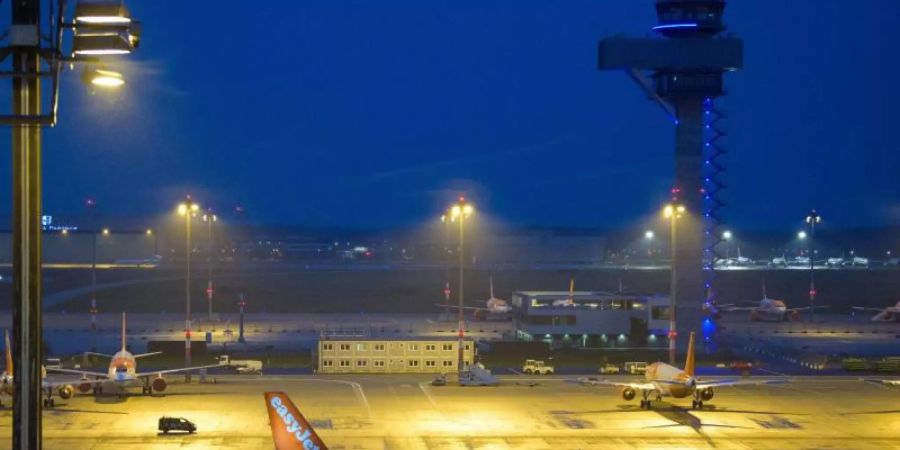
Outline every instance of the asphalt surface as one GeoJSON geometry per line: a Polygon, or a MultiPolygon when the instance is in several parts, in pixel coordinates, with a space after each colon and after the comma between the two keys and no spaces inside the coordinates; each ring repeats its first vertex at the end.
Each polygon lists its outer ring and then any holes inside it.
{"type": "MultiPolygon", "coordinates": [[[[837,448],[844,449],[900,449],[900,389],[865,383],[853,378],[798,378],[784,385],[721,388],[702,410],[691,410],[689,400],[670,400],[654,404],[653,411],[639,409],[636,401],[623,401],[615,388],[581,386],[563,382],[563,377],[503,376],[501,387],[431,387],[426,376],[384,375],[380,376],[237,376],[219,377],[216,384],[171,384],[164,397],[131,396],[125,398],[80,396],[57,403],[57,407],[44,413],[44,447],[51,449],[159,449],[182,448],[214,449],[273,448],[262,396],[264,390],[286,391],[332,449],[468,449],[472,448],[583,449],[694,448],[739,449],[837,448]],[[184,416],[195,422],[200,430],[194,435],[159,435],[156,430],[157,419],[163,415],[184,416]]],[[[0,411],[1,448],[10,448],[10,412],[0,411]]]]}

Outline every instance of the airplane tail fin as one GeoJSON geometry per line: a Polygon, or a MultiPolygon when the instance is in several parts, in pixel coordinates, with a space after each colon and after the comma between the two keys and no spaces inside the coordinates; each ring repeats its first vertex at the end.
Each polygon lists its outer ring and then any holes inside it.
{"type": "Polygon", "coordinates": [[[310,424],[284,392],[265,392],[264,396],[274,443],[276,450],[327,450],[327,447],[313,429],[310,424]]]}
{"type": "Polygon", "coordinates": [[[9,334],[8,330],[5,330],[5,351],[6,365],[5,369],[8,376],[13,376],[13,360],[11,352],[11,347],[9,334]]]}
{"type": "Polygon", "coordinates": [[[763,277],[762,282],[762,291],[763,299],[768,299],[767,294],[765,280],[763,277]]]}
{"type": "Polygon", "coordinates": [[[574,278],[570,278],[569,294],[569,298],[572,299],[574,295],[574,278]]]}
{"type": "Polygon", "coordinates": [[[126,314],[124,311],[122,314],[122,320],[121,341],[121,350],[124,351],[126,350],[126,314]]]}
{"type": "Polygon", "coordinates": [[[492,299],[496,297],[494,297],[494,293],[492,277],[489,278],[490,288],[490,298],[492,299]]]}
{"type": "Polygon", "coordinates": [[[684,372],[689,376],[693,377],[695,373],[695,332],[691,332],[690,334],[685,365],[684,372]]]}

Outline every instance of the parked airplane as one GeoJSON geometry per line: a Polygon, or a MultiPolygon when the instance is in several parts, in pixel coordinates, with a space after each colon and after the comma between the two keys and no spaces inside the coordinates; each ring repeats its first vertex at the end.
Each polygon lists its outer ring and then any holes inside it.
{"type": "MultiPolygon", "coordinates": [[[[41,389],[44,396],[43,403],[45,407],[52,407],[56,405],[53,396],[54,388],[61,399],[68,399],[73,396],[75,389],[71,382],[67,381],[50,381],[46,380],[46,370],[42,364],[41,369],[42,384],[41,389]]],[[[5,394],[11,397],[15,395],[14,374],[9,334],[6,330],[5,337],[5,347],[6,368],[0,377],[0,394],[5,394]]],[[[0,400],[0,406],[2,406],[2,400],[0,400]]]]}
{"type": "Polygon", "coordinates": [[[274,443],[276,450],[328,450],[328,448],[317,434],[307,420],[284,392],[265,392],[264,396],[274,443]]]}
{"type": "Polygon", "coordinates": [[[890,387],[900,387],[900,379],[895,380],[879,379],[864,379],[864,381],[875,384],[879,384],[886,385],[890,387]]]}
{"type": "Polygon", "coordinates": [[[608,385],[622,388],[621,393],[624,400],[632,400],[640,391],[641,397],[641,408],[651,409],[651,396],[659,401],[664,397],[683,398],[691,396],[692,400],[692,408],[701,408],[704,402],[712,399],[714,395],[714,388],[729,386],[745,385],[775,384],[779,382],[767,380],[737,379],[724,379],[712,381],[702,381],[695,376],[695,333],[691,331],[684,371],[671,365],[660,362],[653,363],[647,367],[644,381],[622,382],[591,378],[580,378],[574,381],[582,384],[591,385],[608,385]]]}
{"type": "Polygon", "coordinates": [[[78,387],[79,391],[86,393],[93,388],[94,395],[103,393],[104,385],[110,385],[119,388],[119,392],[126,388],[138,385],[142,386],[142,394],[146,395],[166,391],[167,383],[163,375],[207,368],[219,367],[218,364],[139,373],[136,366],[137,360],[144,357],[160,354],[162,352],[154,352],[134,355],[126,349],[126,316],[124,312],[122,318],[121,349],[113,355],[109,355],[91,352],[85,353],[107,357],[111,359],[107,373],[65,369],[50,369],[54,372],[80,374],[82,378],[78,387]],[[88,377],[94,377],[93,381],[88,377]]]}
{"type": "Polygon", "coordinates": [[[569,293],[568,297],[564,299],[557,299],[552,302],[552,306],[557,307],[569,307],[576,306],[574,300],[574,278],[570,278],[569,293]]]}
{"type": "Polygon", "coordinates": [[[851,307],[855,311],[875,311],[878,313],[870,319],[874,322],[900,322],[900,301],[894,306],[889,306],[885,308],[855,307],[851,307]]]}
{"type": "MultiPolygon", "coordinates": [[[[505,300],[501,299],[495,297],[493,286],[492,277],[490,279],[490,297],[486,302],[486,307],[463,306],[462,309],[475,311],[475,315],[483,315],[487,314],[491,315],[504,316],[509,314],[512,309],[511,305],[505,300]]],[[[449,308],[459,309],[459,306],[449,305],[449,308]]],[[[446,307],[448,305],[440,305],[446,307]]]]}
{"type": "MultiPolygon", "coordinates": [[[[763,297],[759,302],[757,306],[743,306],[721,305],[720,310],[728,312],[739,311],[750,311],[749,320],[756,321],[766,320],[770,321],[799,320],[801,311],[812,309],[809,307],[802,307],[788,308],[783,300],[771,299],[767,297],[765,284],[763,281],[762,288],[763,297]]],[[[817,308],[828,308],[827,304],[817,308]]]]}

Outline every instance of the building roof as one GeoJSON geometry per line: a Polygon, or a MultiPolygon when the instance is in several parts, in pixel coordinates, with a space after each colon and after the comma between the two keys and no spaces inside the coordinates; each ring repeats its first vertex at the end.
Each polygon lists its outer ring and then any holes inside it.
{"type": "MultiPolygon", "coordinates": [[[[341,341],[351,341],[355,342],[360,341],[374,341],[399,342],[410,341],[414,342],[437,341],[455,342],[459,339],[455,336],[436,336],[402,337],[392,337],[388,336],[384,337],[354,337],[332,336],[322,335],[320,337],[320,341],[330,341],[334,342],[341,341]]],[[[469,337],[464,337],[463,340],[467,342],[471,342],[474,340],[469,337]]]]}

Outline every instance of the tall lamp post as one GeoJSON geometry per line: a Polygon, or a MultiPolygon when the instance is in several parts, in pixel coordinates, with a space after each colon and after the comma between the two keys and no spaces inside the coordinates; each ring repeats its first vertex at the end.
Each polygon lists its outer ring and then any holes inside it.
{"type": "MultiPolygon", "coordinates": [[[[186,254],[185,267],[186,283],[185,298],[186,304],[185,327],[185,361],[186,367],[191,367],[191,255],[192,251],[191,238],[191,226],[192,218],[197,215],[199,208],[199,204],[192,202],[189,197],[185,202],[178,205],[177,212],[180,216],[184,217],[185,223],[185,246],[186,254]]],[[[185,373],[185,381],[190,383],[191,379],[189,371],[185,373]]]]}
{"type": "Polygon", "coordinates": [[[647,254],[650,265],[654,265],[653,250],[653,242],[655,238],[655,232],[652,230],[647,230],[644,234],[644,239],[647,244],[647,254]]]}
{"type": "Polygon", "coordinates": [[[727,230],[722,233],[722,239],[726,244],[725,249],[726,247],[726,259],[727,261],[730,257],[730,253],[731,241],[733,237],[733,233],[729,230],[727,230]]]}
{"type": "Polygon", "coordinates": [[[445,305],[444,320],[449,320],[450,314],[449,310],[450,308],[450,300],[451,292],[449,279],[450,275],[450,268],[447,262],[447,255],[450,239],[450,230],[449,225],[450,221],[447,214],[441,215],[441,221],[444,228],[444,242],[441,260],[444,260],[445,270],[445,286],[443,292],[445,299],[445,305]]]}
{"type": "Polygon", "coordinates": [[[805,220],[809,227],[809,244],[808,248],[809,258],[809,266],[810,282],[809,287],[810,309],[810,321],[815,322],[815,299],[816,293],[814,273],[815,251],[814,245],[815,229],[816,225],[822,222],[821,216],[814,210],[812,210],[805,220]]]}
{"type": "Polygon", "coordinates": [[[464,254],[465,236],[465,221],[474,214],[474,208],[471,204],[467,203],[464,197],[460,197],[459,201],[450,208],[449,213],[450,221],[459,223],[459,265],[458,308],[458,370],[461,374],[465,367],[464,354],[464,275],[465,258],[464,254]]]}
{"type": "Polygon", "coordinates": [[[140,29],[121,2],[114,3],[86,0],[76,2],[74,17],[68,15],[65,1],[17,0],[10,2],[10,20],[3,46],[0,50],[0,61],[11,59],[9,67],[0,72],[0,77],[11,79],[10,112],[0,115],[0,125],[11,126],[12,218],[12,261],[13,283],[11,309],[13,335],[11,352],[14,356],[12,426],[12,449],[41,449],[42,375],[41,371],[42,235],[42,128],[57,125],[61,73],[64,67],[79,62],[87,62],[83,79],[97,87],[116,87],[125,82],[120,73],[107,70],[102,72],[95,66],[107,55],[130,54],[139,43],[140,29]],[[44,79],[51,82],[48,106],[42,99],[44,79]],[[63,39],[65,30],[72,30],[73,34],[70,40],[63,39]],[[50,20],[42,20],[42,7],[49,15],[50,20]]]}
{"type": "MultiPolygon", "coordinates": [[[[91,275],[91,305],[90,309],[91,317],[91,329],[95,332],[97,328],[97,315],[98,311],[96,299],[96,268],[97,246],[97,224],[95,211],[96,205],[96,201],[92,198],[85,199],[85,206],[87,207],[92,237],[91,275]]],[[[96,336],[94,336],[94,343],[96,346],[96,336]]]]}
{"type": "Polygon", "coordinates": [[[669,330],[668,334],[669,346],[669,364],[673,366],[676,362],[676,342],[677,338],[676,323],[676,313],[677,303],[676,294],[678,291],[676,266],[675,261],[677,257],[677,222],[686,212],[685,206],[680,204],[669,204],[664,207],[663,212],[664,218],[669,219],[671,234],[670,240],[671,252],[670,291],[669,314],[669,330]]]}
{"type": "Polygon", "coordinates": [[[202,217],[203,221],[207,223],[207,264],[208,282],[206,292],[208,303],[208,319],[211,323],[213,319],[213,312],[212,307],[214,290],[213,286],[212,269],[213,238],[212,235],[212,223],[217,221],[218,219],[216,215],[212,213],[211,207],[202,217]]]}

